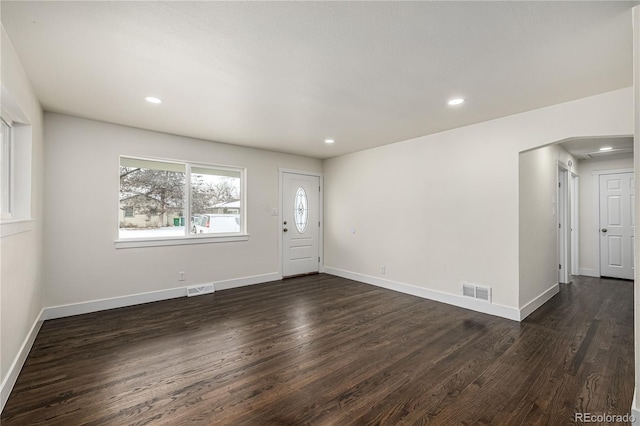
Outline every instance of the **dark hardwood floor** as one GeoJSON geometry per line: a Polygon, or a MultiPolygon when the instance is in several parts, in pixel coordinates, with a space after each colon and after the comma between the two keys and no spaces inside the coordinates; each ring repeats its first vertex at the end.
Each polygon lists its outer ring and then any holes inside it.
{"type": "Polygon", "coordinates": [[[433,424],[564,425],[573,423],[573,413],[626,414],[630,409],[633,392],[633,282],[580,277],[522,323],[514,322],[323,274],[218,292],[212,295],[170,300],[49,321],[45,321],[1,417],[2,426],[23,425],[179,425],[183,424],[262,425],[433,424]]]}

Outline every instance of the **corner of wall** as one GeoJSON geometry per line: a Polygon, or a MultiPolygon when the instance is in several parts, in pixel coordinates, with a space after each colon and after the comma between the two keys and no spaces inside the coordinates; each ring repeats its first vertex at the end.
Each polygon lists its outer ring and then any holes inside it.
{"type": "Polygon", "coordinates": [[[26,219],[30,223],[25,232],[11,233],[0,238],[0,262],[10,264],[11,268],[1,267],[0,290],[2,294],[0,313],[0,356],[3,360],[0,364],[0,411],[7,399],[39,330],[42,320],[44,279],[43,268],[43,230],[42,225],[44,168],[43,111],[27,76],[3,25],[0,30],[0,41],[2,48],[2,58],[0,76],[3,92],[11,95],[10,106],[3,102],[3,108],[10,107],[19,111],[16,117],[31,127],[30,136],[31,145],[30,149],[31,175],[26,186],[30,188],[30,218],[26,219]]]}

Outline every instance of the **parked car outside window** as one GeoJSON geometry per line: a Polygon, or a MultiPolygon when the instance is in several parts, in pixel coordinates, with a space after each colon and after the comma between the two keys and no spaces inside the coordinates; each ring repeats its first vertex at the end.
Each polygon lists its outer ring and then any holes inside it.
{"type": "Polygon", "coordinates": [[[236,233],[240,231],[240,219],[239,215],[231,214],[206,214],[200,216],[199,220],[195,225],[195,233],[236,233]]]}

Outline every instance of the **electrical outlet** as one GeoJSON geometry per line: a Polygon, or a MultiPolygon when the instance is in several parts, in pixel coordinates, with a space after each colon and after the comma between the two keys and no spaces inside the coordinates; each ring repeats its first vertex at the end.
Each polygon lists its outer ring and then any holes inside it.
{"type": "Polygon", "coordinates": [[[386,266],[382,265],[380,269],[381,274],[386,274],[386,266]]]}
{"type": "Polygon", "coordinates": [[[182,271],[178,272],[178,280],[181,281],[185,281],[186,277],[186,273],[185,271],[182,271]]]}

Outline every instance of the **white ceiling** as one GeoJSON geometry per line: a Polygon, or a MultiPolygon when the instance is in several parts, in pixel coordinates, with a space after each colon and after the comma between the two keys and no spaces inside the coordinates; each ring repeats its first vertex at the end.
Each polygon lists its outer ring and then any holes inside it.
{"type": "Polygon", "coordinates": [[[325,158],[408,139],[633,85],[631,9],[637,2],[132,2],[1,2],[1,20],[45,110],[211,140],[325,158]],[[465,105],[453,108],[446,105],[447,98],[461,95],[469,100],[465,105]],[[143,100],[148,94],[164,99],[161,105],[150,105],[143,100]],[[337,141],[332,147],[322,143],[328,137],[337,141]]]}

